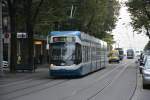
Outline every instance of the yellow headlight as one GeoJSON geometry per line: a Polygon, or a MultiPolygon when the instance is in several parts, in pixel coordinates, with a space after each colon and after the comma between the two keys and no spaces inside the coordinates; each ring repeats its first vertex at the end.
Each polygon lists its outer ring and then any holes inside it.
{"type": "Polygon", "coordinates": [[[56,66],[57,65],[51,64],[50,63],[50,67],[56,66]]]}

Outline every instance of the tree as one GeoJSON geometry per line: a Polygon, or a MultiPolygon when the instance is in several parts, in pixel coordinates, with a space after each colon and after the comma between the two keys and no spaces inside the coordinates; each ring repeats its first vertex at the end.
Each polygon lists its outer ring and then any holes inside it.
{"type": "Polygon", "coordinates": [[[114,36],[109,33],[106,34],[108,35],[104,35],[106,36],[102,39],[107,42],[109,50],[111,50],[113,47],[112,46],[115,42],[113,37],[114,36]]]}
{"type": "Polygon", "coordinates": [[[37,19],[34,29],[34,31],[37,31],[41,33],[47,33],[48,31],[57,30],[78,30],[86,32],[99,38],[103,38],[106,34],[107,36],[107,31],[111,31],[115,26],[116,18],[118,14],[119,10],[119,3],[115,0],[100,0],[102,1],[96,0],[70,0],[72,1],[66,0],[57,0],[53,1],[49,0],[45,0],[45,3],[41,6],[41,10],[37,19]],[[73,5],[73,18],[70,18],[70,15],[71,11],[73,5]]]}
{"type": "Polygon", "coordinates": [[[131,22],[134,29],[134,30],[139,32],[140,33],[144,28],[146,32],[147,37],[148,35],[150,39],[150,32],[149,34],[150,26],[150,4],[149,0],[130,0],[127,4],[128,8],[129,7],[128,9],[130,12],[132,16],[131,18],[132,20],[132,22],[131,22]]]}
{"type": "Polygon", "coordinates": [[[106,32],[107,34],[107,31],[111,31],[115,26],[116,18],[117,17],[115,12],[118,11],[119,7],[118,4],[119,6],[118,2],[117,2],[114,0],[108,1],[110,0],[100,0],[102,1],[94,0],[85,0],[87,1],[83,2],[82,6],[80,6],[77,12],[79,12],[77,17],[80,20],[81,24],[81,29],[79,29],[87,32],[90,34],[95,36],[99,38],[103,38],[106,32]]]}
{"type": "Polygon", "coordinates": [[[144,50],[150,50],[150,41],[148,41],[148,42],[145,46],[144,50]]]}
{"type": "MultiPolygon", "coordinates": [[[[28,62],[32,64],[33,54],[33,34],[36,33],[46,34],[50,31],[55,30],[78,30],[86,32],[94,36],[102,39],[103,38],[108,36],[110,36],[106,33],[111,31],[115,26],[116,18],[118,14],[119,8],[119,3],[115,0],[70,0],[20,0],[6,0],[9,4],[9,10],[11,18],[12,18],[11,23],[12,23],[11,28],[13,29],[12,32],[16,33],[16,31],[27,32],[29,37],[28,44],[29,49],[27,50],[28,54],[28,62]]],[[[16,40],[12,37],[12,41],[16,40]]],[[[15,46],[16,48],[16,43],[15,46]]],[[[11,49],[14,50],[16,49],[11,49]]]]}
{"type": "Polygon", "coordinates": [[[10,23],[11,31],[10,29],[11,33],[11,48],[10,63],[10,71],[13,72],[15,71],[16,61],[17,54],[16,47],[17,47],[16,44],[16,9],[18,0],[7,0],[8,8],[10,19],[10,23]]]}
{"type": "Polygon", "coordinates": [[[38,0],[37,2],[37,0],[33,2],[32,0],[3,0],[6,1],[8,5],[8,9],[10,18],[11,36],[11,52],[10,67],[10,71],[12,72],[16,71],[15,70],[17,55],[17,45],[16,32],[20,31],[27,32],[29,37],[28,43],[29,45],[28,56],[28,60],[30,64],[32,62],[33,46],[33,28],[37,17],[39,12],[40,7],[42,4],[44,0],[38,0]],[[32,12],[32,7],[34,6],[34,12],[32,12]],[[35,6],[33,4],[37,3],[37,5],[35,6]]]}

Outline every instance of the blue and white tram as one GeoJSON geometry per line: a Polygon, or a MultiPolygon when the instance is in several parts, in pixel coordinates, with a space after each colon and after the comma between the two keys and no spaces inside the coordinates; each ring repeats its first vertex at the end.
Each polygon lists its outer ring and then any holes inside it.
{"type": "Polygon", "coordinates": [[[108,61],[107,56],[107,43],[94,37],[79,31],[54,31],[49,33],[50,38],[48,38],[48,39],[50,46],[50,64],[49,69],[51,77],[52,76],[80,76],[85,75],[89,73],[100,69],[101,68],[105,67],[108,61]]]}

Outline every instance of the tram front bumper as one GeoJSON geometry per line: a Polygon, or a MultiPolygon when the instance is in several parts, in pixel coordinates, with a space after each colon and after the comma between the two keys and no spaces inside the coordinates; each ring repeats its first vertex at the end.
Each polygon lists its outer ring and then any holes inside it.
{"type": "Polygon", "coordinates": [[[50,76],[82,76],[82,69],[80,67],[79,69],[73,70],[60,69],[58,70],[51,70],[50,68],[50,74],[49,72],[50,76]]]}

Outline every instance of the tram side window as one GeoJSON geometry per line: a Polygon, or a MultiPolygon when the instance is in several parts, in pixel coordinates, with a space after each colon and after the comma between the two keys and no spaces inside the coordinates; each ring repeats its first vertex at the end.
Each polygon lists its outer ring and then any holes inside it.
{"type": "Polygon", "coordinates": [[[100,51],[100,56],[102,59],[103,53],[103,48],[101,46],[100,51]]]}
{"type": "Polygon", "coordinates": [[[76,44],[76,48],[75,52],[76,50],[75,55],[76,58],[75,59],[75,64],[77,64],[81,63],[82,59],[82,54],[81,45],[80,44],[76,44]]]}
{"type": "Polygon", "coordinates": [[[95,59],[95,47],[92,47],[92,53],[91,51],[92,55],[92,61],[96,60],[95,59]]]}
{"type": "Polygon", "coordinates": [[[83,46],[83,52],[82,50],[83,55],[82,59],[83,57],[83,62],[87,62],[88,60],[88,52],[91,52],[89,51],[87,46],[83,46]]]}
{"type": "Polygon", "coordinates": [[[100,59],[100,48],[96,48],[96,53],[97,57],[95,58],[100,59]]]}
{"type": "Polygon", "coordinates": [[[96,56],[95,51],[95,47],[94,45],[93,52],[93,61],[95,61],[95,54],[96,56]]]}
{"type": "Polygon", "coordinates": [[[88,47],[86,45],[86,62],[88,62],[88,47]]]}
{"type": "Polygon", "coordinates": [[[92,61],[94,61],[94,46],[92,49],[92,61]]]}
{"type": "Polygon", "coordinates": [[[91,51],[91,60],[93,61],[94,56],[93,53],[94,50],[92,46],[91,51]]]}
{"type": "Polygon", "coordinates": [[[96,46],[94,49],[94,60],[96,60],[96,55],[97,57],[96,52],[96,46]]]}
{"type": "Polygon", "coordinates": [[[102,47],[101,50],[101,58],[104,59],[104,55],[105,51],[104,53],[104,47],[102,47]]]}
{"type": "Polygon", "coordinates": [[[83,62],[87,61],[86,60],[86,55],[85,46],[83,46],[83,51],[82,49],[83,57],[83,62]]]}
{"type": "Polygon", "coordinates": [[[88,61],[92,60],[91,59],[91,51],[89,46],[88,48],[88,61]]]}
{"type": "Polygon", "coordinates": [[[88,50],[87,52],[87,47],[85,45],[85,62],[87,62],[87,54],[88,50]]]}

